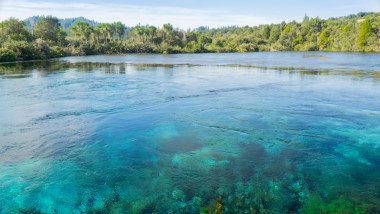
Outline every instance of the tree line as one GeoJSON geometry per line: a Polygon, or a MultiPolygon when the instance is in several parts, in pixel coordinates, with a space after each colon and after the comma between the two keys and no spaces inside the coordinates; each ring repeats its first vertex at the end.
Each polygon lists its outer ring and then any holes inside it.
{"type": "Polygon", "coordinates": [[[326,19],[304,17],[302,22],[293,21],[288,23],[284,22],[279,24],[263,25],[252,27],[239,27],[235,26],[212,29],[205,27],[185,31],[174,27],[170,24],[165,24],[160,28],[153,26],[136,26],[132,29],[127,27],[122,22],[94,24],[83,20],[78,20],[71,27],[69,33],[62,29],[60,22],[55,16],[38,17],[29,31],[24,22],[12,18],[0,23],[0,61],[31,60],[37,60],[68,56],[103,54],[148,53],[162,53],[166,54],[179,53],[249,52],[264,51],[339,51],[362,52],[380,52],[380,13],[360,13],[343,17],[326,19]]]}

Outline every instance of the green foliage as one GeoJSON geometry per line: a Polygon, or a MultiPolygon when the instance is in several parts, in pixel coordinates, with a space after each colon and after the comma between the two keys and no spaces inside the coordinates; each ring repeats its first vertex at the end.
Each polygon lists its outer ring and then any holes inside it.
{"type": "Polygon", "coordinates": [[[63,53],[57,50],[63,50],[63,48],[54,48],[59,52],[57,53],[53,51],[52,53],[52,49],[47,42],[41,39],[36,39],[35,41],[31,42],[22,41],[8,40],[7,42],[3,43],[3,48],[10,50],[14,52],[17,58],[20,58],[24,60],[42,60],[56,57],[60,56],[64,56],[66,54],[61,54],[63,53]]]}
{"type": "Polygon", "coordinates": [[[211,43],[212,43],[212,38],[208,37],[204,35],[201,35],[199,38],[199,42],[201,45],[205,45],[211,43]]]}
{"type": "Polygon", "coordinates": [[[330,35],[330,30],[331,29],[327,28],[320,34],[321,43],[320,41],[321,45],[321,48],[325,48],[330,46],[331,45],[331,41],[332,39],[330,35]]]}
{"type": "Polygon", "coordinates": [[[139,25],[130,29],[120,22],[110,23],[97,23],[81,17],[80,18],[60,20],[54,17],[32,17],[26,20],[27,25],[21,21],[10,19],[0,23],[0,47],[14,52],[16,56],[25,60],[34,59],[44,59],[69,55],[113,54],[132,53],[195,53],[218,52],[245,52],[268,51],[351,51],[380,52],[380,13],[359,13],[359,14],[325,20],[318,18],[310,18],[306,16],[301,23],[295,21],[287,23],[283,22],[279,24],[264,25],[253,27],[241,27],[233,26],[214,29],[207,27],[200,27],[195,30],[184,31],[175,28],[170,24],[164,24],[161,28],[153,26],[143,26],[139,25]],[[72,33],[67,35],[68,27],[72,33]],[[28,27],[33,33],[28,32],[28,27]],[[64,28],[60,28],[62,23],[64,28]]]}
{"type": "Polygon", "coordinates": [[[88,41],[90,36],[93,31],[93,27],[88,23],[83,21],[78,20],[70,29],[74,34],[76,36],[85,41],[88,41]]]}
{"type": "Polygon", "coordinates": [[[57,46],[53,46],[52,48],[51,46],[50,53],[50,57],[53,58],[65,57],[67,55],[65,51],[62,47],[57,46]]]}
{"type": "Polygon", "coordinates": [[[117,23],[113,23],[114,28],[116,33],[119,35],[119,39],[121,40],[123,35],[124,35],[126,27],[125,26],[125,25],[120,22],[115,22],[117,23]]]}
{"type": "Polygon", "coordinates": [[[269,40],[269,43],[272,44],[276,42],[279,38],[281,34],[280,29],[280,27],[278,26],[273,26],[271,29],[269,40]]]}
{"type": "Polygon", "coordinates": [[[290,26],[286,26],[286,29],[285,27],[284,32],[290,32],[290,28],[291,30],[290,26]]]}
{"type": "Polygon", "coordinates": [[[65,37],[65,33],[60,29],[60,25],[57,18],[49,16],[47,17],[40,17],[37,21],[36,25],[34,29],[34,35],[38,38],[40,38],[46,41],[48,41],[52,42],[56,44],[62,43],[62,39],[66,38],[65,37]]]}
{"type": "Polygon", "coordinates": [[[363,46],[367,45],[367,40],[371,35],[373,30],[371,24],[370,20],[371,19],[367,18],[363,21],[361,32],[360,30],[360,34],[358,42],[359,47],[365,47],[363,46]]]}
{"type": "Polygon", "coordinates": [[[2,47],[6,49],[11,50],[16,54],[16,57],[19,57],[26,60],[30,60],[34,59],[34,48],[32,44],[25,41],[21,41],[9,40],[8,41],[2,44],[2,47]]]}
{"type": "Polygon", "coordinates": [[[265,25],[263,31],[263,39],[269,39],[271,30],[269,26],[270,25],[265,25]]]}
{"type": "Polygon", "coordinates": [[[102,36],[102,38],[105,44],[108,44],[106,43],[111,42],[113,37],[112,37],[115,32],[115,30],[114,26],[111,26],[113,25],[106,23],[104,23],[100,25],[99,24],[98,28],[97,28],[102,36]]]}
{"type": "Polygon", "coordinates": [[[223,203],[222,199],[220,195],[218,198],[214,200],[210,206],[202,209],[203,212],[201,213],[210,214],[223,214],[224,210],[224,201],[223,203]]]}
{"type": "Polygon", "coordinates": [[[51,58],[51,50],[49,46],[45,41],[41,39],[37,39],[33,44],[33,48],[35,52],[34,55],[35,55],[35,59],[46,59],[51,58]]]}
{"type": "Polygon", "coordinates": [[[343,33],[344,31],[345,33],[350,31],[350,30],[349,26],[345,26],[343,29],[343,33]]]}
{"type": "Polygon", "coordinates": [[[301,210],[300,209],[300,213],[305,214],[327,213],[342,214],[363,214],[368,213],[368,211],[365,206],[366,205],[361,204],[353,203],[355,202],[345,199],[338,199],[326,202],[319,197],[318,196],[315,196],[308,198],[305,202],[301,210]]]}
{"type": "Polygon", "coordinates": [[[173,31],[173,27],[169,22],[168,24],[164,24],[163,27],[164,30],[167,31],[173,31]]]}
{"type": "Polygon", "coordinates": [[[0,50],[0,62],[11,62],[16,60],[16,53],[14,51],[2,48],[0,50]]]}
{"type": "Polygon", "coordinates": [[[32,36],[27,29],[24,23],[24,22],[11,18],[11,19],[4,21],[0,23],[0,43],[7,41],[9,39],[19,41],[28,41],[28,42],[32,41],[33,37],[32,36]]]}
{"type": "Polygon", "coordinates": [[[293,40],[293,44],[294,46],[301,45],[302,45],[304,41],[303,42],[303,37],[301,36],[299,37],[297,37],[297,38],[293,40]]]}

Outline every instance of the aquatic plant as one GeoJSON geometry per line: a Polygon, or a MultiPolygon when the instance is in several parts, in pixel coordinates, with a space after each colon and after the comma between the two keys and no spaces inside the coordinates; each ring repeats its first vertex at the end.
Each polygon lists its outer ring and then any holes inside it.
{"type": "Polygon", "coordinates": [[[183,201],[185,198],[185,196],[182,190],[176,189],[172,192],[172,196],[175,200],[179,201],[183,201]]]}
{"type": "MultiPolygon", "coordinates": [[[[44,214],[38,210],[34,208],[23,208],[25,209],[20,209],[19,208],[18,213],[23,214],[44,214]]],[[[5,210],[4,214],[5,213],[10,210],[5,210]]],[[[10,213],[15,213],[11,211],[10,211],[10,213]]]]}
{"type": "Polygon", "coordinates": [[[222,214],[224,211],[224,203],[221,196],[220,195],[217,199],[213,200],[212,204],[208,207],[202,209],[203,213],[208,214],[222,214]]]}
{"type": "Polygon", "coordinates": [[[366,206],[366,205],[361,203],[357,203],[345,198],[341,198],[327,201],[323,200],[322,199],[321,197],[317,196],[313,196],[305,200],[305,202],[300,210],[300,213],[305,214],[315,214],[319,213],[334,214],[362,214],[369,213],[369,211],[366,206]]]}

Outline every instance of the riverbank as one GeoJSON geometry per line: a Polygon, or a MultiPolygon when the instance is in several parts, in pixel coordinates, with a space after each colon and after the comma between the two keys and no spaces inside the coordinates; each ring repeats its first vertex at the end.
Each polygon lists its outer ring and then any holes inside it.
{"type": "Polygon", "coordinates": [[[0,61],[14,61],[18,58],[25,60],[47,59],[68,56],[79,56],[103,54],[150,53],[172,54],[179,53],[219,53],[242,52],[285,51],[326,51],[349,52],[362,52],[367,53],[380,52],[380,39],[378,35],[380,20],[380,13],[361,13],[357,15],[324,20],[317,18],[305,17],[302,22],[294,22],[248,27],[230,27],[214,29],[202,28],[185,31],[174,27],[170,24],[165,24],[161,28],[152,26],[136,26],[132,28],[128,28],[119,22],[113,23],[104,23],[98,26],[92,26],[89,22],[78,21],[69,28],[64,30],[60,25],[59,20],[54,17],[40,17],[37,21],[33,34],[27,29],[24,22],[13,19],[1,22],[0,28],[8,30],[0,31],[0,61]],[[68,36],[67,31],[73,33],[68,36]],[[126,29],[131,30],[126,33],[126,29]]]}
{"type": "MultiPolygon", "coordinates": [[[[212,52],[196,53],[182,52],[180,53],[173,53],[169,54],[165,53],[126,53],[104,54],[82,55],[71,55],[73,56],[65,55],[60,57],[45,59],[40,59],[36,60],[34,59],[28,60],[24,60],[20,58],[17,59],[13,61],[0,61],[0,64],[12,63],[23,62],[28,62],[41,61],[54,59],[58,59],[68,57],[73,57],[94,56],[116,56],[121,55],[119,56],[128,55],[164,55],[185,54],[220,54],[233,53],[237,54],[242,52],[220,52],[216,53],[212,52]]],[[[359,52],[337,51],[276,51],[272,50],[272,51],[250,52],[243,52],[245,53],[273,53],[280,52],[287,53],[285,52],[294,53],[304,53],[304,58],[319,59],[331,59],[331,57],[327,57],[322,55],[313,55],[316,54],[333,53],[364,54],[380,54],[380,52],[359,52]]]]}

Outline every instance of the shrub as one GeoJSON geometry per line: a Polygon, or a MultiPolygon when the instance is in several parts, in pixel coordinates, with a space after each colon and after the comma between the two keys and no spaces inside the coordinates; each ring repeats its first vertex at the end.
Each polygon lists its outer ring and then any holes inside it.
{"type": "Polygon", "coordinates": [[[61,47],[57,46],[53,46],[52,48],[51,46],[50,53],[50,57],[53,58],[65,57],[66,55],[66,54],[65,50],[61,47]]]}
{"type": "Polygon", "coordinates": [[[39,59],[39,56],[32,44],[25,41],[19,41],[9,40],[3,44],[3,47],[7,49],[11,50],[16,54],[16,58],[21,58],[24,60],[30,60],[39,59]]]}
{"type": "Polygon", "coordinates": [[[0,50],[0,62],[11,62],[16,60],[16,53],[14,51],[2,48],[0,50]]]}

